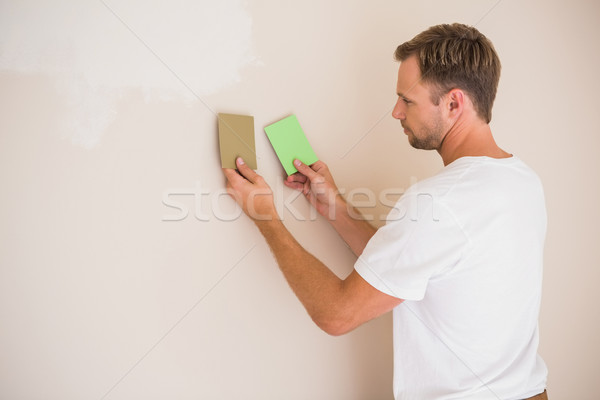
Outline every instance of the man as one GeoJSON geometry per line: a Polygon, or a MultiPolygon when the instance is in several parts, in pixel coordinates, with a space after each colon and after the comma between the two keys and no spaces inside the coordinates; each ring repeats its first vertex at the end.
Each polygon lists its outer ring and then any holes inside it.
{"type": "Polygon", "coordinates": [[[404,194],[390,214],[386,225],[377,231],[366,222],[351,218],[356,212],[340,196],[327,166],[321,160],[309,167],[296,160],[298,173],[287,178],[286,185],[303,192],[312,205],[330,222],[359,258],[352,273],[343,281],[300,246],[285,228],[275,210],[271,191],[263,179],[238,159],[238,170],[224,169],[229,192],[252,219],[268,242],[286,279],[316,324],[330,335],[341,335],[380,315],[393,309],[394,325],[394,394],[396,399],[545,399],[547,368],[538,354],[538,317],[541,295],[542,259],[546,220],[543,192],[539,179],[522,161],[498,147],[493,138],[489,125],[500,72],[500,62],[491,42],[474,28],[459,24],[433,26],[397,48],[395,56],[400,62],[397,85],[398,99],[392,114],[401,123],[412,147],[438,151],[445,165],[440,173],[413,186],[404,194]]]}

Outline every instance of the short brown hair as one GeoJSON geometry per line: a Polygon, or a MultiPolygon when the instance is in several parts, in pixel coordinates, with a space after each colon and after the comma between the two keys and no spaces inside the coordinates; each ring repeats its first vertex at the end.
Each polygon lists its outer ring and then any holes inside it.
{"type": "Polygon", "coordinates": [[[423,82],[433,86],[432,101],[437,105],[442,96],[454,88],[459,88],[465,91],[471,99],[478,115],[488,123],[491,121],[493,103],[496,95],[501,66],[498,56],[491,42],[475,28],[460,23],[434,25],[396,48],[395,57],[397,61],[403,61],[416,54],[423,82]]]}

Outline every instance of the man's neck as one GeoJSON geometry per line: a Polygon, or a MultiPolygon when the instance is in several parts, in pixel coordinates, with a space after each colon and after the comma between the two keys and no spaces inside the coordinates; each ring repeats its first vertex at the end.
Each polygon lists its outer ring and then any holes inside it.
{"type": "Polygon", "coordinates": [[[513,156],[500,148],[496,143],[493,137],[489,125],[478,119],[469,121],[465,120],[458,120],[450,129],[446,135],[438,151],[441,156],[445,166],[462,157],[469,156],[485,156],[493,158],[507,158],[513,156]]]}

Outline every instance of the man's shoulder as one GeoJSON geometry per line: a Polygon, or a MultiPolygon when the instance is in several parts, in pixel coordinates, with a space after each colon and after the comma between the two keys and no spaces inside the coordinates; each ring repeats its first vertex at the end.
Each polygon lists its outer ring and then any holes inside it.
{"type": "Polygon", "coordinates": [[[415,195],[426,193],[438,196],[443,196],[448,194],[457,187],[464,187],[482,191],[486,185],[492,186],[503,180],[516,183],[525,181],[531,183],[540,183],[539,178],[533,169],[516,156],[498,159],[487,157],[461,157],[445,167],[434,175],[416,183],[407,190],[406,195],[415,195]]]}
{"type": "Polygon", "coordinates": [[[453,187],[461,182],[469,171],[477,162],[476,160],[465,159],[461,158],[446,166],[434,175],[417,182],[406,191],[405,196],[418,196],[426,194],[438,197],[446,195],[453,187]]]}

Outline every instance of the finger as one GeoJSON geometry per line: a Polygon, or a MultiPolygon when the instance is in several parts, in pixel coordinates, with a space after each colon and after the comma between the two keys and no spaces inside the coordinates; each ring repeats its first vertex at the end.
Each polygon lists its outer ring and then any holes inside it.
{"type": "Polygon", "coordinates": [[[310,193],[311,189],[311,183],[308,179],[303,185],[303,193],[304,195],[308,195],[310,193]]]}
{"type": "Polygon", "coordinates": [[[235,191],[232,185],[228,182],[226,185],[226,191],[231,197],[235,198],[235,191]]]}
{"type": "Polygon", "coordinates": [[[236,182],[244,178],[237,173],[235,169],[229,168],[223,168],[224,175],[226,176],[228,184],[231,184],[232,182],[236,182]]]}
{"type": "Polygon", "coordinates": [[[315,171],[325,170],[328,168],[326,164],[323,161],[319,160],[309,166],[315,171]]]}
{"type": "MultiPolygon", "coordinates": [[[[226,187],[226,193],[231,197],[237,202],[238,198],[237,193],[232,184],[229,180],[227,180],[226,187]]],[[[234,171],[235,174],[238,175],[239,179],[244,179],[244,178],[240,176],[234,171]]]]}
{"type": "Polygon", "coordinates": [[[226,192],[231,195],[233,196],[235,191],[232,181],[241,180],[245,179],[239,175],[236,171],[232,169],[228,169],[229,171],[225,171],[225,168],[224,170],[225,174],[227,178],[226,181],[226,192]],[[234,172],[233,173],[229,172],[230,171],[234,172]],[[231,180],[230,178],[231,175],[231,180]]]}
{"type": "Polygon", "coordinates": [[[286,178],[286,181],[291,182],[297,182],[302,183],[306,182],[308,178],[306,176],[299,172],[298,172],[291,175],[286,178]]]}
{"type": "Polygon", "coordinates": [[[295,190],[297,190],[302,191],[304,187],[304,184],[299,182],[293,182],[286,180],[284,181],[284,185],[295,190]]]}
{"type": "Polygon", "coordinates": [[[318,174],[312,169],[308,166],[297,159],[295,159],[293,163],[297,170],[304,175],[309,179],[312,180],[320,176],[319,174],[318,174]]]}
{"type": "Polygon", "coordinates": [[[241,174],[244,177],[248,180],[254,184],[259,176],[256,172],[255,172],[249,167],[245,163],[241,157],[236,158],[236,165],[238,170],[241,174]]]}

